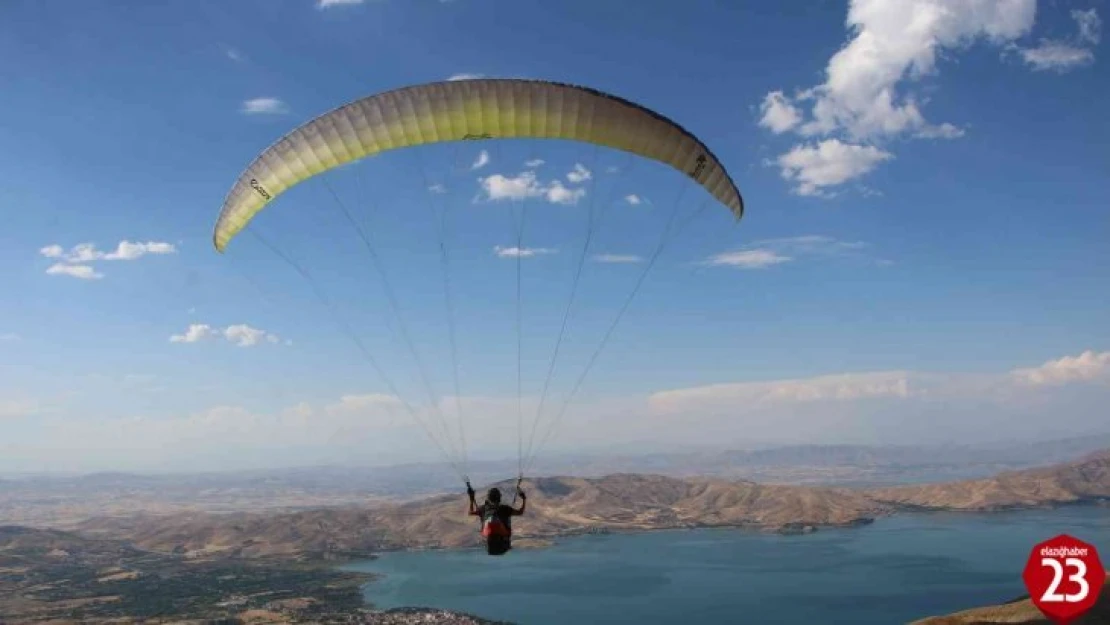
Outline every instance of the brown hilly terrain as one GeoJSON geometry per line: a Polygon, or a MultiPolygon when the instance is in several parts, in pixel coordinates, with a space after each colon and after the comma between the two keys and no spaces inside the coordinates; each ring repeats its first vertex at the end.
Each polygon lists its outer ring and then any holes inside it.
{"type": "MultiPolygon", "coordinates": [[[[781,531],[805,531],[824,526],[846,526],[866,523],[879,515],[891,514],[895,508],[852,490],[790,486],[767,486],[745,481],[669,478],[660,476],[617,475],[600,478],[542,478],[524,481],[523,487],[529,495],[527,516],[517,523],[519,536],[540,542],[563,536],[587,533],[699,527],[737,527],[781,531]]],[[[222,554],[245,558],[274,557],[310,559],[362,557],[375,551],[414,548],[456,548],[477,546],[480,539],[472,519],[465,515],[467,504],[464,494],[435,497],[412,503],[356,509],[333,508],[276,515],[246,514],[218,515],[204,514],[93,519],[78,526],[87,535],[126,538],[140,548],[157,552],[203,556],[222,554]]],[[[500,485],[511,493],[511,483],[500,485]]]]}
{"type": "Polygon", "coordinates": [[[906,509],[917,509],[984,511],[1104,501],[1110,501],[1110,452],[1093,454],[1078,462],[1058,466],[1003,473],[992,478],[945,483],[885,488],[868,491],[869,495],[878,501],[906,509]]]}
{"type": "MultiPolygon", "coordinates": [[[[806,532],[822,527],[859,525],[898,512],[927,510],[982,511],[1081,503],[1110,502],[1110,453],[1098,454],[1078,462],[1046,468],[1007,473],[988,479],[872,490],[766,485],[751,482],[698,478],[684,479],[643,475],[614,475],[601,478],[541,478],[524,481],[529,497],[528,515],[516,523],[520,544],[543,543],[562,536],[590,533],[702,527],[732,527],[785,532],[806,532]]],[[[473,520],[466,517],[464,494],[433,497],[405,504],[323,509],[281,514],[182,514],[171,516],[102,517],[81,523],[77,529],[86,535],[127,539],[140,549],[198,557],[218,555],[252,559],[272,557],[310,560],[360,558],[376,551],[418,548],[456,548],[477,546],[480,542],[473,520]]],[[[508,491],[513,484],[504,483],[499,486],[508,491]]]]}
{"type": "MultiPolygon", "coordinates": [[[[263,622],[480,623],[471,617],[433,611],[375,612],[363,606],[359,587],[367,576],[329,569],[331,561],[372,557],[376,551],[416,548],[463,548],[479,544],[474,520],[465,516],[466,498],[461,493],[424,498],[412,502],[339,507],[279,513],[246,512],[104,516],[79,523],[75,531],[0,527],[0,622],[113,622],[117,618],[221,618],[234,623],[263,622]]],[[[822,527],[863,525],[880,516],[926,510],[983,511],[1084,503],[1098,505],[1110,502],[1110,451],[1072,463],[950,483],[870,489],[769,485],[740,480],[620,474],[597,478],[560,477],[525,480],[524,487],[529,495],[527,515],[515,523],[519,547],[545,544],[559,537],[585,533],[704,527],[731,527],[765,531],[808,532],[822,527]]],[[[1044,622],[1014,619],[1030,617],[1029,607],[1019,602],[937,619],[929,623],[1044,622]]],[[[499,485],[510,493],[512,482],[499,485]]]]}

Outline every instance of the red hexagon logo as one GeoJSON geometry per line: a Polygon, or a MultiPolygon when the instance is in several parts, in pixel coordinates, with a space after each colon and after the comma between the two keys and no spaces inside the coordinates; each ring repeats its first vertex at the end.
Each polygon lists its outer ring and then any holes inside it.
{"type": "Polygon", "coordinates": [[[1067,625],[1091,609],[1097,601],[1106,579],[1106,573],[1100,560],[1095,546],[1068,535],[1062,534],[1034,546],[1024,569],[1023,578],[1033,603],[1046,617],[1061,625],[1067,625]]]}

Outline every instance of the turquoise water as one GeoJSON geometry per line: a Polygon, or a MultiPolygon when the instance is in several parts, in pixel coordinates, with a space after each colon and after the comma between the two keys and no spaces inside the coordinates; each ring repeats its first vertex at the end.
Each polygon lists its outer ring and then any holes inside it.
{"type": "MultiPolygon", "coordinates": [[[[1104,563],[1110,560],[1110,512],[1105,508],[1069,508],[1057,510],[968,515],[940,514],[896,516],[859,529],[825,530],[806,536],[778,536],[730,530],[665,531],[628,535],[588,536],[563,540],[550,549],[516,550],[499,559],[478,551],[391,553],[376,560],[344,567],[387,576],[364,587],[366,599],[378,607],[423,606],[451,609],[522,624],[604,623],[611,625],[657,623],[746,623],[811,625],[815,623],[892,624],[1014,598],[1025,593],[1020,573],[1033,544],[1060,533],[1069,533],[1100,547],[1104,563]]],[[[527,533],[526,520],[517,531],[527,533]]]]}

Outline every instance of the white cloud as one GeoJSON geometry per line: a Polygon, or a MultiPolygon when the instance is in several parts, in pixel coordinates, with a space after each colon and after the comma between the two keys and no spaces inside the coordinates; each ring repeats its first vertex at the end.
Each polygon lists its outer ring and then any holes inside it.
{"type": "Polygon", "coordinates": [[[954,139],[962,137],[967,133],[964,130],[946,122],[939,125],[932,125],[924,127],[914,134],[914,138],[933,139],[954,139]]]}
{"type": "Polygon", "coordinates": [[[625,254],[597,254],[592,257],[595,262],[615,264],[629,264],[640,263],[644,261],[643,257],[637,255],[625,254]]]}
{"type": "Polygon", "coordinates": [[[173,244],[162,242],[132,242],[124,240],[119,243],[114,251],[108,252],[97,250],[93,243],[81,243],[66,251],[61,245],[53,244],[40,248],[39,252],[44,257],[61,260],[48,268],[45,273],[52,275],[64,275],[87,280],[104,278],[104,274],[97,271],[87,263],[99,261],[135,260],[149,254],[163,255],[177,252],[173,244]]]}
{"type": "Polygon", "coordinates": [[[487,150],[481,150],[479,154],[474,162],[471,167],[471,170],[476,170],[486,166],[490,161],[490,156],[487,150]]]}
{"type": "Polygon", "coordinates": [[[67,252],[59,245],[50,245],[40,249],[40,254],[48,258],[61,259],[69,263],[84,263],[96,261],[135,260],[149,254],[162,255],[176,253],[176,247],[172,244],[164,242],[132,242],[124,240],[119,243],[114,251],[108,252],[97,250],[93,243],[84,243],[76,245],[67,252]]]}
{"type": "Polygon", "coordinates": [[[567,174],[567,179],[572,183],[579,184],[592,178],[592,172],[580,163],[576,163],[572,171],[567,174]]]}
{"type": "Polygon", "coordinates": [[[436,183],[429,186],[428,189],[431,192],[437,194],[444,194],[447,192],[447,188],[442,184],[436,183]]]}
{"type": "Polygon", "coordinates": [[[549,202],[559,204],[577,204],[586,194],[586,189],[582,188],[573,189],[566,187],[558,180],[553,180],[544,191],[544,195],[549,202]]]}
{"type": "Polygon", "coordinates": [[[1101,36],[1101,20],[1094,8],[1085,11],[1081,10],[1074,10],[1070,13],[1077,24],[1079,31],[1079,39],[1090,44],[1096,44],[1100,42],[1101,36]]]}
{"type": "Polygon", "coordinates": [[[397,397],[391,395],[378,393],[370,393],[368,394],[350,394],[341,396],[339,401],[325,406],[325,412],[331,415],[342,415],[355,416],[384,409],[402,408],[403,404],[397,397]]]}
{"type": "Polygon", "coordinates": [[[224,331],[224,335],[227,340],[240,347],[248,347],[260,344],[264,341],[270,343],[277,343],[279,339],[274,335],[253,327],[243,324],[228,326],[224,331]]]}
{"type": "Polygon", "coordinates": [[[493,252],[500,258],[527,258],[539,255],[545,255],[557,253],[557,250],[552,248],[519,248],[515,246],[509,247],[495,246],[493,252]]]}
{"type": "Polygon", "coordinates": [[[1061,72],[1094,62],[1094,55],[1091,50],[1066,43],[1044,40],[1037,48],[1027,48],[1020,51],[1025,62],[1037,71],[1044,71],[1051,70],[1061,72]]]}
{"type": "MultiPolygon", "coordinates": [[[[745,269],[761,269],[810,257],[837,257],[862,256],[869,245],[861,241],[845,241],[823,235],[804,235],[800,236],[776,238],[755,241],[741,249],[722,253],[710,257],[701,263],[710,266],[724,266],[745,269]]],[[[875,261],[878,265],[882,261],[875,261]]]]}
{"type": "Polygon", "coordinates": [[[1089,381],[1101,379],[1110,380],[1110,351],[1097,353],[1091,350],[1087,350],[1077,356],[1066,356],[1056,360],[1051,360],[1037,367],[1031,368],[1017,369],[1012,372],[1012,376],[1021,383],[1034,386],[1054,386],[1081,381],[1089,381]]]}
{"type": "MultiPolygon", "coordinates": [[[[1108,379],[1104,374],[1065,375],[1052,384],[1029,385],[1016,373],[1027,369],[1009,369],[994,373],[925,373],[906,370],[843,372],[758,381],[744,380],[605,397],[573,404],[543,452],[609,448],[618,440],[626,450],[674,450],[678,446],[712,446],[778,444],[968,444],[997,443],[1000,431],[1012,440],[1059,438],[1106,431],[1105,406],[1110,404],[1110,385],[1090,382],[1108,379]]],[[[437,460],[437,452],[397,398],[367,389],[313,402],[302,401],[271,409],[224,404],[182,414],[116,417],[95,415],[84,405],[70,418],[42,418],[41,433],[19,429],[8,431],[0,468],[18,470],[49,457],[55,470],[108,470],[205,466],[220,470],[252,466],[290,466],[343,462],[395,463],[437,460]]],[[[517,397],[460,397],[472,458],[516,458],[517,397]]],[[[44,412],[35,402],[0,400],[0,415],[21,416],[29,410],[44,412]]],[[[1050,362],[1100,362],[1108,352],[1094,350],[1050,362]]],[[[436,416],[429,406],[411,406],[437,433],[436,416]]],[[[452,426],[456,399],[443,397],[438,404],[452,426]]],[[[523,397],[524,415],[534,415],[538,397],[523,397]]],[[[543,435],[549,421],[543,420],[538,431],[543,435]]]]}
{"type": "Polygon", "coordinates": [[[326,9],[332,7],[357,5],[361,4],[366,0],[318,0],[316,5],[318,9],[326,9]]]}
{"type": "Polygon", "coordinates": [[[57,263],[47,268],[46,273],[50,275],[64,275],[86,280],[92,280],[104,278],[104,274],[97,272],[92,266],[86,265],[78,265],[57,263]]]}
{"type": "Polygon", "coordinates": [[[215,336],[216,334],[212,327],[206,324],[190,324],[184,334],[176,335],[171,335],[170,342],[179,343],[194,343],[215,336]]]}
{"type": "Polygon", "coordinates": [[[826,188],[836,186],[870,172],[881,162],[891,159],[893,155],[874,146],[846,144],[837,139],[827,139],[816,145],[798,145],[788,152],[778,157],[777,161],[782,177],[795,183],[795,192],[800,195],[809,196],[824,194],[826,188]]]}
{"type": "Polygon", "coordinates": [[[241,108],[241,112],[250,115],[283,114],[289,110],[287,106],[281,99],[270,97],[261,97],[244,101],[241,108]]]}
{"type": "Polygon", "coordinates": [[[226,56],[231,60],[235,62],[244,62],[246,59],[245,55],[237,49],[232,47],[226,47],[225,52],[226,56]]]}
{"type": "Polygon", "coordinates": [[[572,189],[565,186],[558,180],[554,180],[547,184],[542,184],[537,178],[535,172],[525,171],[515,177],[510,178],[500,174],[496,174],[483,178],[479,178],[479,182],[486,199],[492,201],[499,201],[508,200],[517,201],[533,198],[541,197],[552,203],[561,204],[574,204],[581,200],[587,194],[584,188],[572,189]]]}
{"type": "Polygon", "coordinates": [[[484,78],[485,76],[484,74],[472,73],[456,73],[447,78],[448,81],[453,81],[474,80],[484,78]]]}
{"type": "Polygon", "coordinates": [[[544,192],[537,180],[536,174],[530,171],[526,171],[515,177],[509,178],[500,174],[495,174],[478,180],[488,199],[493,201],[508,200],[521,200],[542,195],[544,192]]]}
{"type": "Polygon", "coordinates": [[[274,344],[280,341],[279,337],[271,333],[243,324],[232,325],[222,329],[213,327],[207,324],[190,324],[184,333],[170,336],[169,341],[173,343],[195,343],[210,339],[222,338],[240,347],[249,347],[259,345],[264,342],[274,344]]]}
{"type": "Polygon", "coordinates": [[[641,197],[635,194],[629,194],[624,197],[624,201],[630,205],[637,206],[643,203],[643,201],[641,197]]]}
{"type": "Polygon", "coordinates": [[[654,409],[665,412],[701,411],[740,406],[756,406],[774,403],[801,403],[834,401],[839,402],[881,397],[908,398],[914,391],[911,387],[910,374],[904,371],[826,375],[809,378],[780,380],[764,382],[748,382],[720,384],[658,392],[649,396],[649,403],[654,409]]]}
{"type": "Polygon", "coordinates": [[[963,48],[981,38],[998,46],[1022,36],[1033,27],[1036,5],[1034,0],[904,0],[898,3],[879,0],[853,0],[850,4],[847,22],[853,33],[853,39],[829,60],[826,83],[812,89],[802,99],[813,100],[812,119],[802,126],[803,132],[814,134],[843,130],[856,137],[895,135],[907,130],[916,130],[926,124],[913,96],[899,97],[897,90],[901,82],[917,80],[934,72],[937,55],[945,48],[963,48]]]}
{"type": "Polygon", "coordinates": [[[46,246],[40,249],[40,254],[48,258],[62,258],[65,254],[64,248],[59,245],[55,244],[53,245],[46,246]]]}
{"type": "Polygon", "coordinates": [[[931,124],[926,120],[911,87],[917,81],[936,72],[937,57],[945,51],[963,49],[980,40],[1002,48],[1028,32],[1033,27],[1036,0],[850,0],[846,22],[851,39],[828,60],[824,83],[786,95],[781,89],[768,92],[761,103],[759,125],[777,134],[792,131],[806,137],[838,136],[848,139],[850,143],[822,141],[819,145],[798,146],[778,159],[785,178],[801,182],[795,190],[802,195],[824,195],[823,189],[836,186],[870,172],[877,164],[892,157],[888,152],[867,144],[899,137],[936,138],[957,138],[965,132],[952,123],[931,124]],[[827,153],[835,146],[835,154],[827,153]]]}
{"type": "Polygon", "coordinates": [[[119,243],[116,251],[104,254],[102,258],[105,260],[132,260],[137,259],[148,254],[157,254],[162,255],[176,253],[176,247],[169,243],[157,242],[133,243],[125,240],[119,243]]]}
{"type": "Polygon", "coordinates": [[[1036,48],[1019,48],[1015,46],[1023,60],[1035,71],[1049,71],[1064,72],[1094,62],[1094,53],[1091,48],[1101,40],[1101,20],[1094,8],[1087,10],[1074,10],[1070,13],[1076,24],[1077,32],[1075,37],[1067,41],[1043,39],[1036,48]]]}
{"type": "Polygon", "coordinates": [[[761,107],[762,116],[759,125],[769,129],[777,135],[796,127],[801,121],[801,113],[784,95],[782,91],[772,91],[766,95],[761,107]]]}
{"type": "Polygon", "coordinates": [[[760,269],[791,261],[791,257],[782,255],[772,250],[764,249],[751,249],[745,250],[721,253],[713,256],[706,260],[705,264],[712,266],[727,266],[745,269],[760,269]]]}
{"type": "Polygon", "coordinates": [[[525,167],[532,168],[536,168],[541,166],[545,164],[545,161],[542,159],[532,159],[524,163],[525,167]]]}

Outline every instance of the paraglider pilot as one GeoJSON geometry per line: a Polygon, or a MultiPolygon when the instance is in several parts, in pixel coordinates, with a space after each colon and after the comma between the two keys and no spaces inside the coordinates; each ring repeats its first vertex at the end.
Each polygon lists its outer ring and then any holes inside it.
{"type": "Polygon", "coordinates": [[[469,499],[469,508],[468,515],[478,516],[481,520],[481,532],[486,544],[488,555],[502,555],[511,549],[511,517],[523,515],[526,507],[526,495],[517,482],[517,494],[522,501],[519,510],[501,503],[501,491],[495,487],[490,489],[483,504],[479,506],[475,500],[475,491],[467,481],[467,492],[469,499]]]}

